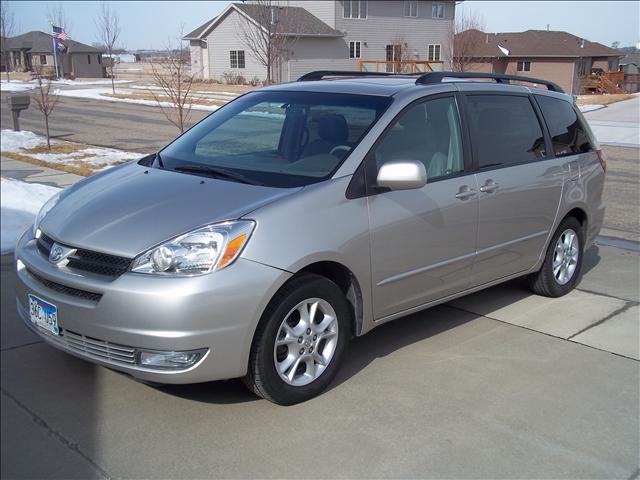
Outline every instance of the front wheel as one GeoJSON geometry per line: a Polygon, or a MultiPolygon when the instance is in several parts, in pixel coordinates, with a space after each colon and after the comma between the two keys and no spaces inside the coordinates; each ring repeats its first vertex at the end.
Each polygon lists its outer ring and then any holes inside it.
{"type": "Polygon", "coordinates": [[[347,300],[338,286],[326,278],[312,274],[305,274],[293,279],[278,292],[267,307],[253,341],[247,376],[243,380],[250,390],[262,397],[282,405],[289,405],[301,402],[318,395],[328,386],[336,374],[351,334],[351,313],[347,300]]]}
{"type": "Polygon", "coordinates": [[[552,239],[547,250],[541,270],[530,276],[529,281],[531,289],[537,294],[549,297],[560,297],[570,292],[578,282],[580,277],[583,258],[583,232],[582,225],[572,216],[562,221],[552,239]]]}

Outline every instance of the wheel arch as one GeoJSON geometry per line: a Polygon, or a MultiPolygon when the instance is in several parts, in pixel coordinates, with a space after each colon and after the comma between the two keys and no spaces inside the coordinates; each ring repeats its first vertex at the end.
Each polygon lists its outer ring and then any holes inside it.
{"type": "Polygon", "coordinates": [[[362,332],[363,318],[363,298],[360,284],[354,273],[347,267],[339,262],[331,261],[319,261],[305,266],[296,272],[292,278],[305,273],[313,273],[326,278],[336,284],[344,294],[351,308],[353,332],[356,337],[362,332]]]}
{"type": "Polygon", "coordinates": [[[578,207],[574,207],[568,212],[564,216],[558,223],[558,225],[567,218],[572,217],[578,220],[582,227],[583,235],[585,239],[588,231],[588,216],[586,212],[583,208],[578,207]]]}

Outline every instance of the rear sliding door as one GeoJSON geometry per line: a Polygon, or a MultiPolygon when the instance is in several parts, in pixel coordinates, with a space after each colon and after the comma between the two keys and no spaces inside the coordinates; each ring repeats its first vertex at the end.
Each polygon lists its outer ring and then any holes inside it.
{"type": "Polygon", "coordinates": [[[477,255],[472,271],[471,285],[476,286],[530,269],[536,263],[549,235],[556,216],[562,192],[564,173],[559,161],[553,157],[553,152],[548,152],[539,112],[528,94],[468,93],[465,97],[465,111],[470,130],[479,192],[478,203],[479,213],[477,255]]]}

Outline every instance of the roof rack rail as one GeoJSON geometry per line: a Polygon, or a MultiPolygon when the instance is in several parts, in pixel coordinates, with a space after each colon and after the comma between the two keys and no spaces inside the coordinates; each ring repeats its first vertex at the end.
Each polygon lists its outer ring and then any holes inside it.
{"type": "Polygon", "coordinates": [[[511,80],[531,83],[535,83],[545,85],[548,90],[561,93],[565,92],[560,86],[553,82],[546,80],[536,78],[496,73],[466,72],[454,72],[444,71],[442,72],[430,72],[422,75],[414,82],[418,85],[427,85],[441,83],[443,79],[447,78],[462,79],[493,79],[498,83],[502,83],[509,84],[511,80]]]}
{"type": "Polygon", "coordinates": [[[305,74],[299,77],[297,81],[308,81],[321,80],[325,77],[356,77],[379,76],[384,76],[395,75],[394,73],[384,72],[349,71],[318,70],[320,71],[313,71],[305,74]]]}

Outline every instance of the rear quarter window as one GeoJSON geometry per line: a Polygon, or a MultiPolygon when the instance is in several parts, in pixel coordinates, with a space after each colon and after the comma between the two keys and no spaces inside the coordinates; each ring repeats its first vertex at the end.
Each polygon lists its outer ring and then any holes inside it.
{"type": "Polygon", "coordinates": [[[569,102],[556,98],[540,95],[536,95],[536,99],[541,109],[551,137],[554,153],[557,156],[563,156],[592,151],[593,147],[590,140],[587,129],[569,102]]]}
{"type": "Polygon", "coordinates": [[[485,168],[505,166],[533,161],[546,156],[544,138],[541,127],[530,100],[527,96],[482,94],[480,95],[468,95],[466,99],[468,119],[471,131],[475,154],[480,168],[485,168]]]}

